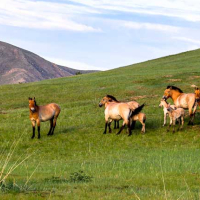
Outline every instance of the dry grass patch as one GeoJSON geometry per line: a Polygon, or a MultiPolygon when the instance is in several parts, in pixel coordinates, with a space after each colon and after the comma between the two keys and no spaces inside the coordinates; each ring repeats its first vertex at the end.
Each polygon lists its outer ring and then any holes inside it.
{"type": "Polygon", "coordinates": [[[182,81],[182,79],[169,79],[168,82],[178,82],[182,81]]]}

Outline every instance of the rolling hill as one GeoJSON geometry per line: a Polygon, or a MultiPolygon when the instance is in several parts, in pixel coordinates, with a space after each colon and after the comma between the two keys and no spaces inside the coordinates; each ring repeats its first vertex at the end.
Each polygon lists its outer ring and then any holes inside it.
{"type": "Polygon", "coordinates": [[[199,185],[200,181],[200,121],[199,108],[194,121],[195,126],[186,126],[189,118],[186,114],[183,130],[175,133],[165,131],[168,127],[162,127],[163,121],[163,110],[158,107],[160,100],[167,85],[174,85],[180,88],[185,92],[194,92],[193,84],[200,87],[200,50],[196,50],[107,71],[48,80],[37,82],[22,84],[4,85],[0,86],[0,160],[0,170],[3,176],[8,173],[8,169],[28,156],[31,156],[21,164],[2,183],[0,189],[1,199],[114,199],[118,200],[125,199],[199,199],[200,195],[199,185]],[[125,130],[120,135],[116,135],[117,131],[113,129],[111,134],[103,134],[104,128],[104,108],[99,108],[98,103],[106,94],[110,94],[123,101],[136,100],[140,103],[146,103],[143,112],[147,115],[146,128],[146,134],[140,134],[141,126],[138,122],[132,136],[128,137],[125,130]],[[60,105],[61,111],[53,137],[48,137],[49,122],[41,123],[41,139],[31,139],[32,131],[31,123],[29,119],[28,97],[35,97],[38,105],[44,105],[54,101],[60,105]],[[8,155],[10,156],[7,165],[3,168],[4,163],[8,155]]]}
{"type": "Polygon", "coordinates": [[[90,73],[95,71],[85,70],[78,70],[67,67],[64,67],[50,62],[31,52],[20,48],[9,44],[4,42],[0,42],[0,85],[5,84],[11,84],[31,82],[40,81],[45,79],[49,79],[63,77],[70,76],[74,75],[79,72],[82,73],[90,73]]]}

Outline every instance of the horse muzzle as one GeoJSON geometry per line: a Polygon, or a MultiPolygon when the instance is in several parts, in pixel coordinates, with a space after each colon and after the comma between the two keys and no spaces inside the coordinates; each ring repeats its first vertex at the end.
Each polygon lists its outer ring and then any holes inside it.
{"type": "Polygon", "coordinates": [[[99,107],[102,107],[102,103],[99,103],[99,107]]]}
{"type": "Polygon", "coordinates": [[[196,102],[200,102],[200,98],[196,98],[196,102]]]}
{"type": "Polygon", "coordinates": [[[30,108],[31,111],[34,112],[37,110],[34,108],[30,108]]]}
{"type": "Polygon", "coordinates": [[[168,97],[167,96],[163,96],[162,99],[167,100],[168,97]]]}

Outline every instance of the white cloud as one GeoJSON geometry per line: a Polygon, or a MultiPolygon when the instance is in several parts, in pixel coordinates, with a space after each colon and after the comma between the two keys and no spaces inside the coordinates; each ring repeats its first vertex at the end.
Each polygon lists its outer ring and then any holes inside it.
{"type": "Polygon", "coordinates": [[[127,21],[122,24],[122,25],[128,28],[133,29],[145,29],[152,30],[163,31],[174,32],[178,32],[178,31],[180,28],[173,26],[159,24],[151,23],[141,23],[135,22],[127,21]]]}
{"type": "Polygon", "coordinates": [[[100,0],[96,1],[92,0],[83,0],[85,1],[77,0],[71,0],[72,2],[81,3],[79,4],[90,6],[88,7],[100,10],[99,9],[109,10],[123,12],[136,13],[152,15],[159,15],[171,17],[176,17],[181,18],[185,20],[192,21],[200,21],[200,1],[198,0],[191,0],[189,1],[185,0],[179,1],[181,0],[161,0],[163,1],[154,0],[148,1],[150,0],[142,0],[138,1],[130,0],[114,0],[116,1],[110,0],[100,0]]]}
{"type": "Polygon", "coordinates": [[[196,45],[200,45],[200,40],[197,40],[185,37],[172,37],[172,39],[174,39],[182,41],[189,43],[192,43],[196,45]]]}
{"type": "Polygon", "coordinates": [[[49,57],[44,57],[44,56],[42,57],[49,61],[62,66],[69,67],[74,69],[85,70],[101,70],[103,69],[92,65],[87,64],[87,63],[76,61],[66,60],[57,58],[49,57]]]}
{"type": "Polygon", "coordinates": [[[83,6],[75,6],[67,4],[61,3],[44,2],[40,1],[16,0],[1,0],[0,5],[0,24],[13,26],[22,27],[42,29],[56,29],[61,30],[86,31],[100,31],[100,29],[96,28],[73,21],[73,15],[81,15],[85,14],[100,13],[92,9],[87,8],[83,6]]]}

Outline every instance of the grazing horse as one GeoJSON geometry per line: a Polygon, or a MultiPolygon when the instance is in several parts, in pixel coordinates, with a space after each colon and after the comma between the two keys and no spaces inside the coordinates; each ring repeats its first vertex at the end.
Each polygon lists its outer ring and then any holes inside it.
{"type": "Polygon", "coordinates": [[[172,98],[173,101],[176,107],[179,108],[189,109],[190,120],[188,124],[188,125],[192,125],[194,119],[197,106],[196,101],[195,94],[193,93],[183,93],[183,91],[177,87],[173,86],[167,86],[167,88],[164,92],[163,99],[167,100],[168,98],[172,98]]]}
{"type": "Polygon", "coordinates": [[[29,97],[29,107],[30,115],[29,117],[31,121],[33,129],[33,131],[32,140],[35,136],[35,126],[37,122],[38,132],[38,140],[40,137],[40,122],[44,122],[50,120],[50,129],[48,133],[48,135],[53,135],[55,127],[56,127],[56,121],[59,115],[61,110],[59,106],[58,105],[54,103],[48,104],[44,106],[38,106],[36,103],[35,96],[33,99],[29,97]]]}
{"type": "Polygon", "coordinates": [[[140,112],[144,106],[144,104],[137,108],[133,110],[131,109],[127,103],[122,103],[110,102],[112,101],[108,98],[110,97],[105,96],[100,102],[98,107],[103,107],[101,106],[105,105],[105,129],[104,134],[106,134],[107,129],[107,125],[109,128],[109,132],[111,132],[110,123],[111,125],[112,120],[118,120],[116,121],[123,119],[123,124],[118,133],[119,135],[124,128],[126,124],[127,125],[129,132],[129,136],[132,134],[130,125],[132,117],[140,112]]]}
{"type": "MultiPolygon", "coordinates": [[[[129,108],[134,109],[140,106],[138,102],[134,101],[129,101],[131,102],[125,102],[131,107],[129,108]]],[[[107,95],[106,97],[108,98],[110,102],[121,103],[126,103],[124,102],[118,101],[115,97],[111,95],[107,95]]],[[[119,128],[119,120],[114,120],[114,129],[119,128]]],[[[133,121],[133,124],[135,124],[135,121],[133,121]]]]}
{"type": "Polygon", "coordinates": [[[196,87],[195,89],[195,93],[196,101],[200,107],[200,92],[199,88],[196,87]]]}

